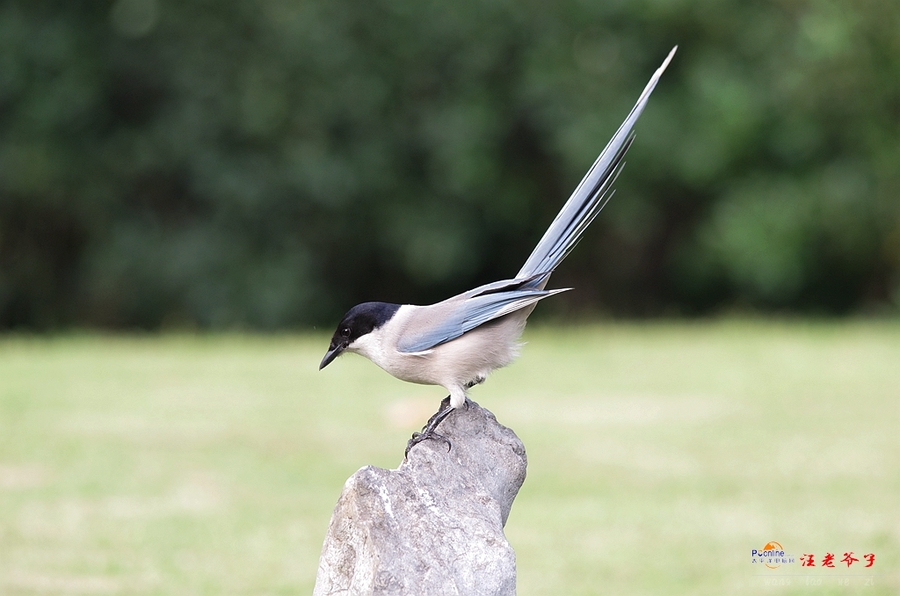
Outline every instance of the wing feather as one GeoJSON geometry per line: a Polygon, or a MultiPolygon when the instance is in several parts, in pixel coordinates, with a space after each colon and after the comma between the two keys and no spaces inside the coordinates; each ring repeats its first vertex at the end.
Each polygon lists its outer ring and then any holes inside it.
{"type": "Polygon", "coordinates": [[[624,157],[634,138],[633,129],[658,81],[670,62],[678,46],[675,46],[651,78],[629,114],[557,215],[519,272],[517,277],[528,277],[538,273],[552,272],[574,247],[587,227],[604,207],[612,195],[611,187],[624,164],[624,157]]]}
{"type": "MultiPolygon", "coordinates": [[[[462,299],[449,313],[442,313],[439,323],[417,333],[406,332],[397,346],[398,350],[405,353],[421,352],[457,338],[477,327],[531,305],[542,299],[567,290],[568,288],[549,290],[527,288],[517,290],[488,293],[462,299]]],[[[442,303],[433,306],[424,308],[442,308],[442,303]]]]}
{"type": "Polygon", "coordinates": [[[398,346],[398,350],[405,353],[423,352],[454,339],[479,326],[527,307],[542,299],[568,289],[543,290],[551,273],[576,245],[584,232],[612,196],[612,186],[624,165],[624,157],[634,138],[633,128],[645,107],[650,95],[675,53],[676,47],[670,53],[645,88],[628,116],[565,204],[515,278],[486,284],[437,304],[419,308],[416,323],[420,328],[412,334],[408,328],[398,346]]]}

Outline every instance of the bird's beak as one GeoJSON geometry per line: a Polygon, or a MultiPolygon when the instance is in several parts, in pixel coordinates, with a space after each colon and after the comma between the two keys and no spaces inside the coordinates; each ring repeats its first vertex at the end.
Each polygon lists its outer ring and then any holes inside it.
{"type": "Polygon", "coordinates": [[[347,345],[342,344],[338,344],[327,351],[322,360],[318,369],[321,370],[329,364],[338,356],[343,352],[347,345]]]}

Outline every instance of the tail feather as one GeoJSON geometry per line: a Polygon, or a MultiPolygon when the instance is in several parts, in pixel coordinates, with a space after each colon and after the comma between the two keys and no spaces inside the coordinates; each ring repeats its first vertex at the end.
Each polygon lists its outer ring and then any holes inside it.
{"type": "Polygon", "coordinates": [[[644,109],[651,94],[677,49],[677,45],[671,51],[663,63],[654,74],[628,116],[564,205],[516,277],[523,278],[551,272],[561,263],[578,242],[585,230],[604,207],[613,194],[612,185],[624,165],[624,157],[634,138],[633,128],[644,109]]]}

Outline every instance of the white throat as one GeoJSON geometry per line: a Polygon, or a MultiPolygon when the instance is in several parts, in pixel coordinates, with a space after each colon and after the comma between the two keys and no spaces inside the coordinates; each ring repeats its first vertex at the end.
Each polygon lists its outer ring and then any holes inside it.
{"type": "Polygon", "coordinates": [[[385,357],[386,355],[384,347],[384,327],[380,327],[365,335],[358,338],[348,345],[346,351],[359,354],[367,358],[380,367],[385,368],[385,357]]]}

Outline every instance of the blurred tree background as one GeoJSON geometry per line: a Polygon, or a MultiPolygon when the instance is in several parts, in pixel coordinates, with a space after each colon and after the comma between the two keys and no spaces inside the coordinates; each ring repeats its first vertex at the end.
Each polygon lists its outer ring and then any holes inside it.
{"type": "Polygon", "coordinates": [[[332,0],[7,0],[0,8],[0,328],[43,329],[91,326],[153,329],[172,326],[273,328],[331,324],[352,304],[367,299],[426,303],[483,282],[514,274],[550,220],[625,116],[651,74],[675,43],[681,46],[642,119],[615,197],[553,282],[579,288],[541,309],[635,316],[710,313],[732,308],[818,313],[896,312],[900,299],[900,10],[897,0],[623,0],[561,2],[494,0],[344,2],[332,0]]]}

